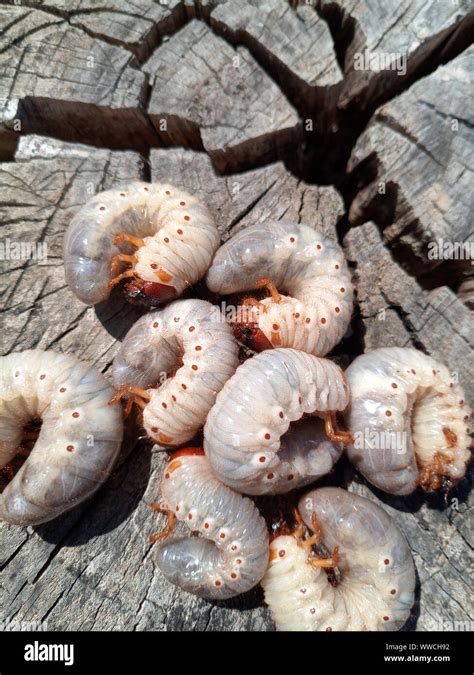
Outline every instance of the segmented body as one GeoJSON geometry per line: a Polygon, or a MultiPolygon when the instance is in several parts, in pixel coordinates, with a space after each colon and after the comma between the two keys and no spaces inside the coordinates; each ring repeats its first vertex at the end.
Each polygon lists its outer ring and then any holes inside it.
{"type": "Polygon", "coordinates": [[[208,416],[204,431],[204,448],[217,477],[232,488],[247,494],[283,493],[312,481],[321,475],[320,459],[324,456],[328,467],[339,457],[340,448],[330,448],[327,440],[322,437],[321,428],[312,428],[313,442],[303,447],[297,431],[292,441],[291,434],[281,449],[282,436],[287,432],[291,423],[297,421],[305,414],[344,410],[349,403],[349,392],[344,375],[340,368],[329,360],[321,359],[299,351],[281,348],[265,351],[243,363],[224,386],[208,416]]]}
{"type": "Polygon", "coordinates": [[[178,445],[191,439],[204,423],[218,393],[238,366],[238,347],[231,330],[218,308],[204,300],[177,300],[164,308],[146,314],[137,321],[127,334],[113,363],[113,380],[116,387],[123,385],[136,385],[147,390],[150,399],[143,411],[143,424],[150,437],[165,445],[178,445]]]}
{"type": "Polygon", "coordinates": [[[321,488],[304,495],[299,502],[299,510],[308,528],[314,529],[314,513],[321,528],[324,545],[331,549],[338,546],[338,567],[341,573],[341,582],[336,586],[332,585],[324,569],[310,564],[317,557],[294,535],[280,536],[271,541],[269,567],[262,581],[266,600],[278,629],[284,631],[364,631],[399,630],[406,621],[414,601],[415,571],[410,549],[404,536],[393,519],[378,505],[366,499],[338,488],[321,488]]]}
{"type": "Polygon", "coordinates": [[[348,448],[349,458],[370,482],[387,492],[402,495],[412,493],[419,484],[428,490],[451,485],[463,477],[470,457],[469,419],[471,412],[461,387],[453,382],[447,367],[414,348],[381,348],[357,357],[346,371],[351,390],[351,406],[347,413],[347,423],[356,443],[348,448]]]}
{"type": "Polygon", "coordinates": [[[108,190],[97,195],[78,211],[68,227],[64,241],[64,260],[66,280],[72,290],[79,299],[88,304],[96,304],[107,299],[110,293],[110,283],[114,275],[112,268],[112,258],[122,252],[131,252],[130,245],[119,246],[114,243],[115,236],[123,232],[143,239],[143,244],[135,251],[136,261],[132,267],[139,279],[149,284],[148,289],[153,291],[154,286],[161,290],[156,295],[156,305],[161,300],[179,296],[187,286],[192,285],[204,275],[219,244],[219,234],[213,219],[206,206],[194,196],[168,184],[134,182],[121,189],[108,190]]]}
{"type": "Polygon", "coordinates": [[[303,224],[285,223],[278,221],[248,227],[226,242],[218,251],[207,274],[206,281],[210,290],[223,295],[255,289],[262,277],[270,279],[281,293],[281,301],[277,302],[271,297],[263,299],[258,305],[246,305],[244,318],[239,318],[244,324],[257,327],[264,335],[270,346],[295,348],[318,356],[324,356],[339,342],[346,332],[352,314],[353,302],[353,289],[350,274],[342,251],[337,244],[327,239],[319,232],[303,224]]]}
{"type": "Polygon", "coordinates": [[[50,520],[76,505],[96,491],[109,475],[120,447],[123,429],[121,411],[107,406],[114,390],[99,372],[71,356],[39,350],[29,350],[0,358],[0,467],[7,465],[17,453],[22,440],[24,426],[33,419],[41,419],[42,424],[38,439],[26,461],[7,486],[0,497],[0,517],[7,522],[20,525],[36,524],[50,520]]]}
{"type": "Polygon", "coordinates": [[[247,591],[258,583],[265,572],[268,563],[269,543],[267,528],[264,520],[251,500],[238,494],[222,484],[213,474],[206,458],[202,454],[174,458],[165,470],[161,485],[162,503],[194,532],[198,532],[201,537],[183,537],[167,540],[157,548],[155,559],[161,571],[168,580],[187,591],[203,597],[218,599],[225,599],[247,591]]]}

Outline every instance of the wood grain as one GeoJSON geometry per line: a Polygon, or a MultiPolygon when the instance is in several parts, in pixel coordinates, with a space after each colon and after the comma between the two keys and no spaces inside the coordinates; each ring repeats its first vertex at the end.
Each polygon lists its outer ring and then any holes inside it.
{"type": "MultiPolygon", "coordinates": [[[[350,330],[333,355],[344,366],[365,349],[388,345],[415,346],[446,362],[473,398],[472,270],[470,261],[434,261],[427,256],[427,244],[438,236],[454,241],[472,238],[472,118],[465,99],[473,50],[465,51],[471,20],[466,4],[408,1],[393,4],[342,0],[309,4],[283,1],[211,3],[174,0],[158,2],[51,0],[47,3],[22,1],[21,7],[0,1],[0,171],[2,240],[47,243],[48,260],[1,260],[2,353],[34,347],[57,349],[92,362],[107,375],[120,340],[139,314],[116,292],[105,306],[84,307],[65,286],[61,255],[62,237],[75,210],[99,191],[133,179],[169,181],[207,200],[224,239],[249,224],[271,218],[309,223],[343,245],[354,275],[358,300],[350,330]],[[354,53],[365,48],[407,53],[407,75],[353,71],[354,53]]],[[[140,430],[131,425],[114,475],[92,499],[53,522],[34,528],[0,527],[0,603],[3,620],[46,621],[49,629],[128,630],[270,631],[274,628],[258,589],[226,603],[208,603],[167,584],[156,569],[147,537],[163,527],[163,517],[150,510],[163,464],[163,453],[139,438],[140,430]]],[[[390,497],[369,487],[343,460],[325,482],[344,485],[379,502],[399,521],[413,551],[419,579],[417,601],[406,630],[454,629],[455,622],[471,621],[472,508],[468,480],[462,482],[446,505],[441,496],[390,497]]],[[[288,510],[297,499],[293,494],[286,503],[288,510]]]]}

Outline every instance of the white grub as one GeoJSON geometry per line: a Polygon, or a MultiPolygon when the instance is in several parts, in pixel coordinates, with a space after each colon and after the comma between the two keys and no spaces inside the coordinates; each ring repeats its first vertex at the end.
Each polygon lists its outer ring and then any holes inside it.
{"type": "Polygon", "coordinates": [[[39,435],[27,459],[0,495],[0,518],[15,525],[32,525],[51,520],[93,494],[108,477],[120,448],[123,430],[121,410],[107,405],[114,390],[99,372],[71,356],[50,351],[29,350],[0,357],[0,468],[6,467],[19,451],[26,425],[33,420],[41,420],[42,424],[39,435]]]}
{"type": "Polygon", "coordinates": [[[357,469],[373,484],[386,492],[398,495],[411,494],[419,484],[427,491],[451,487],[465,475],[467,464],[471,457],[470,448],[469,423],[471,411],[461,387],[453,382],[448,369],[436,360],[415,349],[394,347],[376,349],[356,358],[346,371],[351,391],[351,404],[346,416],[348,428],[354,438],[354,443],[348,447],[348,456],[357,469]]]}
{"type": "Polygon", "coordinates": [[[125,337],[113,364],[113,381],[119,393],[115,397],[130,396],[140,403],[143,409],[143,424],[148,435],[162,445],[176,446],[189,441],[204,424],[208,413],[215,401],[217,394],[238,367],[238,346],[229,327],[218,307],[200,299],[176,300],[164,308],[146,314],[135,323],[125,337]]]}
{"type": "Polygon", "coordinates": [[[243,363],[224,386],[208,416],[204,431],[204,448],[217,477],[232,488],[247,494],[282,493],[312,482],[329,471],[341,454],[340,437],[329,436],[333,445],[323,433],[323,426],[319,419],[306,422],[301,430],[290,428],[290,423],[300,420],[304,414],[325,418],[325,425],[334,419],[335,413],[344,410],[349,402],[349,391],[343,371],[335,363],[293,349],[279,348],[265,351],[243,363]]]}
{"type": "Polygon", "coordinates": [[[122,277],[130,280],[130,287],[127,291],[130,299],[153,305],[178,297],[188,287],[204,276],[219,244],[219,233],[212,217],[206,206],[193,196],[169,184],[134,182],[124,187],[106,191],[97,195],[81,208],[73,218],[66,232],[63,249],[66,281],[75,295],[86,304],[96,304],[107,299],[114,284],[122,277]],[[126,264],[132,267],[123,273],[126,264]]]}
{"type": "Polygon", "coordinates": [[[199,533],[199,537],[181,537],[166,539],[159,546],[155,554],[155,561],[166,578],[186,591],[205,598],[225,599],[247,591],[259,583],[268,565],[269,539],[265,522],[252,501],[223,485],[213,474],[206,458],[202,453],[193,454],[194,448],[177,452],[165,470],[160,487],[163,508],[169,511],[172,523],[174,518],[186,523],[190,530],[199,533]]]}
{"type": "Polygon", "coordinates": [[[253,290],[268,284],[273,294],[257,303],[248,300],[241,309],[235,325],[236,335],[251,348],[291,347],[317,356],[326,355],[344,336],[351,318],[353,306],[353,287],[349,270],[341,248],[307,225],[277,221],[248,227],[226,242],[218,251],[207,274],[206,281],[210,290],[223,295],[253,290]]]}
{"type": "Polygon", "coordinates": [[[317,555],[299,533],[277,537],[270,543],[270,563],[262,582],[266,601],[279,631],[366,631],[399,630],[408,619],[414,600],[415,570],[410,550],[403,534],[393,519],[378,504],[339,488],[321,488],[305,494],[299,501],[299,511],[306,526],[317,534],[312,539],[322,542],[331,556],[325,560],[317,555]],[[334,586],[330,581],[325,570],[335,565],[340,573],[340,582],[334,586]]]}

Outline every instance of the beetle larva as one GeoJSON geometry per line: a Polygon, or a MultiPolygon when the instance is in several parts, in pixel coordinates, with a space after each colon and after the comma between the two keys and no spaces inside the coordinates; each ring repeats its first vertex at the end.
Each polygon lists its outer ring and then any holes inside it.
{"type": "Polygon", "coordinates": [[[328,470],[340,455],[340,449],[329,448],[318,428],[313,428],[315,446],[310,444],[296,453],[292,451],[302,440],[296,436],[281,447],[281,437],[288,431],[290,424],[306,414],[314,414],[324,418],[326,434],[335,443],[348,440],[345,434],[339,434],[334,429],[336,411],[344,411],[349,401],[349,391],[344,374],[339,367],[330,361],[291,349],[280,348],[265,351],[244,362],[224,386],[208,416],[204,431],[204,447],[215,474],[223,482],[234,489],[247,494],[283,493],[314,480],[321,476],[321,467],[318,463],[318,456],[326,456],[328,470]]]}
{"type": "Polygon", "coordinates": [[[127,334],[113,364],[113,381],[118,390],[114,400],[128,396],[143,408],[143,424],[149,436],[163,445],[175,446],[190,440],[203,425],[219,391],[238,366],[238,347],[231,330],[218,308],[203,300],[192,299],[175,301],[164,308],[146,314],[137,321],[127,334]],[[160,384],[158,388],[151,387],[160,384]]]}
{"type": "Polygon", "coordinates": [[[395,522],[381,507],[369,500],[339,488],[319,488],[302,497],[298,508],[304,522],[315,534],[307,539],[303,539],[303,528],[301,524],[292,535],[278,536],[270,543],[270,563],[262,582],[266,601],[278,629],[284,631],[364,631],[399,630],[406,621],[414,601],[415,570],[409,546],[403,534],[395,522]],[[331,582],[325,571],[329,568],[338,569],[338,581],[331,582]],[[313,552],[313,547],[332,552],[329,557],[321,559],[313,552]]]}
{"type": "Polygon", "coordinates": [[[33,420],[41,420],[42,424],[37,441],[22,467],[10,481],[0,497],[0,517],[11,524],[32,525],[50,520],[76,505],[94,493],[109,475],[121,445],[123,428],[120,410],[108,407],[108,401],[114,390],[99,372],[69,355],[39,350],[29,350],[0,358],[0,467],[5,467],[19,451],[26,425],[33,420]]]}
{"type": "Polygon", "coordinates": [[[64,260],[66,281],[76,296],[85,303],[96,304],[107,299],[113,286],[123,279],[130,279],[125,288],[129,300],[151,305],[156,305],[179,296],[185,288],[199,280],[206,272],[219,243],[219,234],[213,219],[206,206],[195,197],[167,184],[134,182],[121,189],[109,190],[97,195],[78,211],[68,227],[64,241],[64,260]],[[127,264],[131,268],[119,273],[127,264]],[[124,244],[123,250],[118,246],[124,244]]]}
{"type": "Polygon", "coordinates": [[[274,347],[290,347],[323,357],[339,342],[346,332],[352,314],[353,300],[353,288],[347,264],[339,246],[308,226],[300,224],[276,222],[269,222],[245,228],[220,248],[215,256],[206,278],[209,289],[220,294],[227,294],[252,290],[267,285],[272,295],[259,302],[248,297],[236,318],[235,329],[237,337],[251,348],[259,350],[274,347]],[[278,290],[289,294],[282,296],[278,290]]]}
{"type": "Polygon", "coordinates": [[[448,368],[416,349],[395,347],[377,349],[357,357],[346,371],[351,390],[351,405],[346,414],[348,427],[354,438],[354,444],[348,447],[349,458],[361,473],[374,485],[389,493],[403,495],[413,492],[418,485],[428,491],[444,487],[448,489],[464,476],[470,456],[470,440],[467,426],[471,412],[461,387],[452,383],[448,368]]]}
{"type": "Polygon", "coordinates": [[[161,484],[162,504],[158,509],[168,511],[168,527],[163,534],[152,536],[150,541],[154,542],[170,534],[175,518],[185,522],[192,531],[200,533],[201,537],[182,537],[164,541],[157,550],[155,560],[162,573],[169,581],[198,596],[216,599],[228,598],[247,591],[259,583],[268,565],[269,539],[265,522],[252,501],[225,486],[214,476],[202,450],[187,448],[174,454],[164,473],[161,484]]]}

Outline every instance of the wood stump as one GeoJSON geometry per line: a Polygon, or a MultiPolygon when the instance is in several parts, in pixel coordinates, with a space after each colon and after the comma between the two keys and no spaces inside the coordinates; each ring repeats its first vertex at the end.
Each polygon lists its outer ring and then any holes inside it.
{"type": "MultiPolygon", "coordinates": [[[[357,302],[351,328],[333,355],[344,366],[365,349],[392,345],[417,347],[444,361],[461,382],[472,403],[474,271],[471,259],[439,259],[429,254],[431,241],[472,242],[473,113],[468,101],[473,51],[469,46],[474,24],[467,2],[426,2],[411,0],[392,3],[341,0],[236,2],[65,0],[0,2],[0,174],[3,241],[47,244],[47,259],[2,259],[2,354],[34,347],[70,352],[108,372],[120,340],[140,313],[115,293],[107,305],[91,308],[80,303],[65,286],[61,250],[63,234],[75,210],[97,192],[134,179],[168,181],[204,198],[215,215],[224,239],[249,224],[269,218],[292,220],[320,228],[343,245],[357,285],[357,302]],[[358,70],[356,58],[366,50],[403,56],[406,70],[358,70]]],[[[23,529],[1,524],[1,620],[46,621],[51,630],[274,630],[259,589],[223,604],[202,601],[168,584],[154,566],[147,537],[163,526],[163,517],[150,510],[163,464],[163,453],[138,439],[139,431],[131,430],[113,476],[91,500],[49,524],[23,529]]],[[[448,630],[470,619],[469,557],[472,540],[469,481],[463,480],[446,505],[441,496],[390,497],[372,488],[343,461],[325,483],[338,483],[381,502],[402,527],[412,549],[419,577],[416,604],[405,630],[448,630]]]]}

